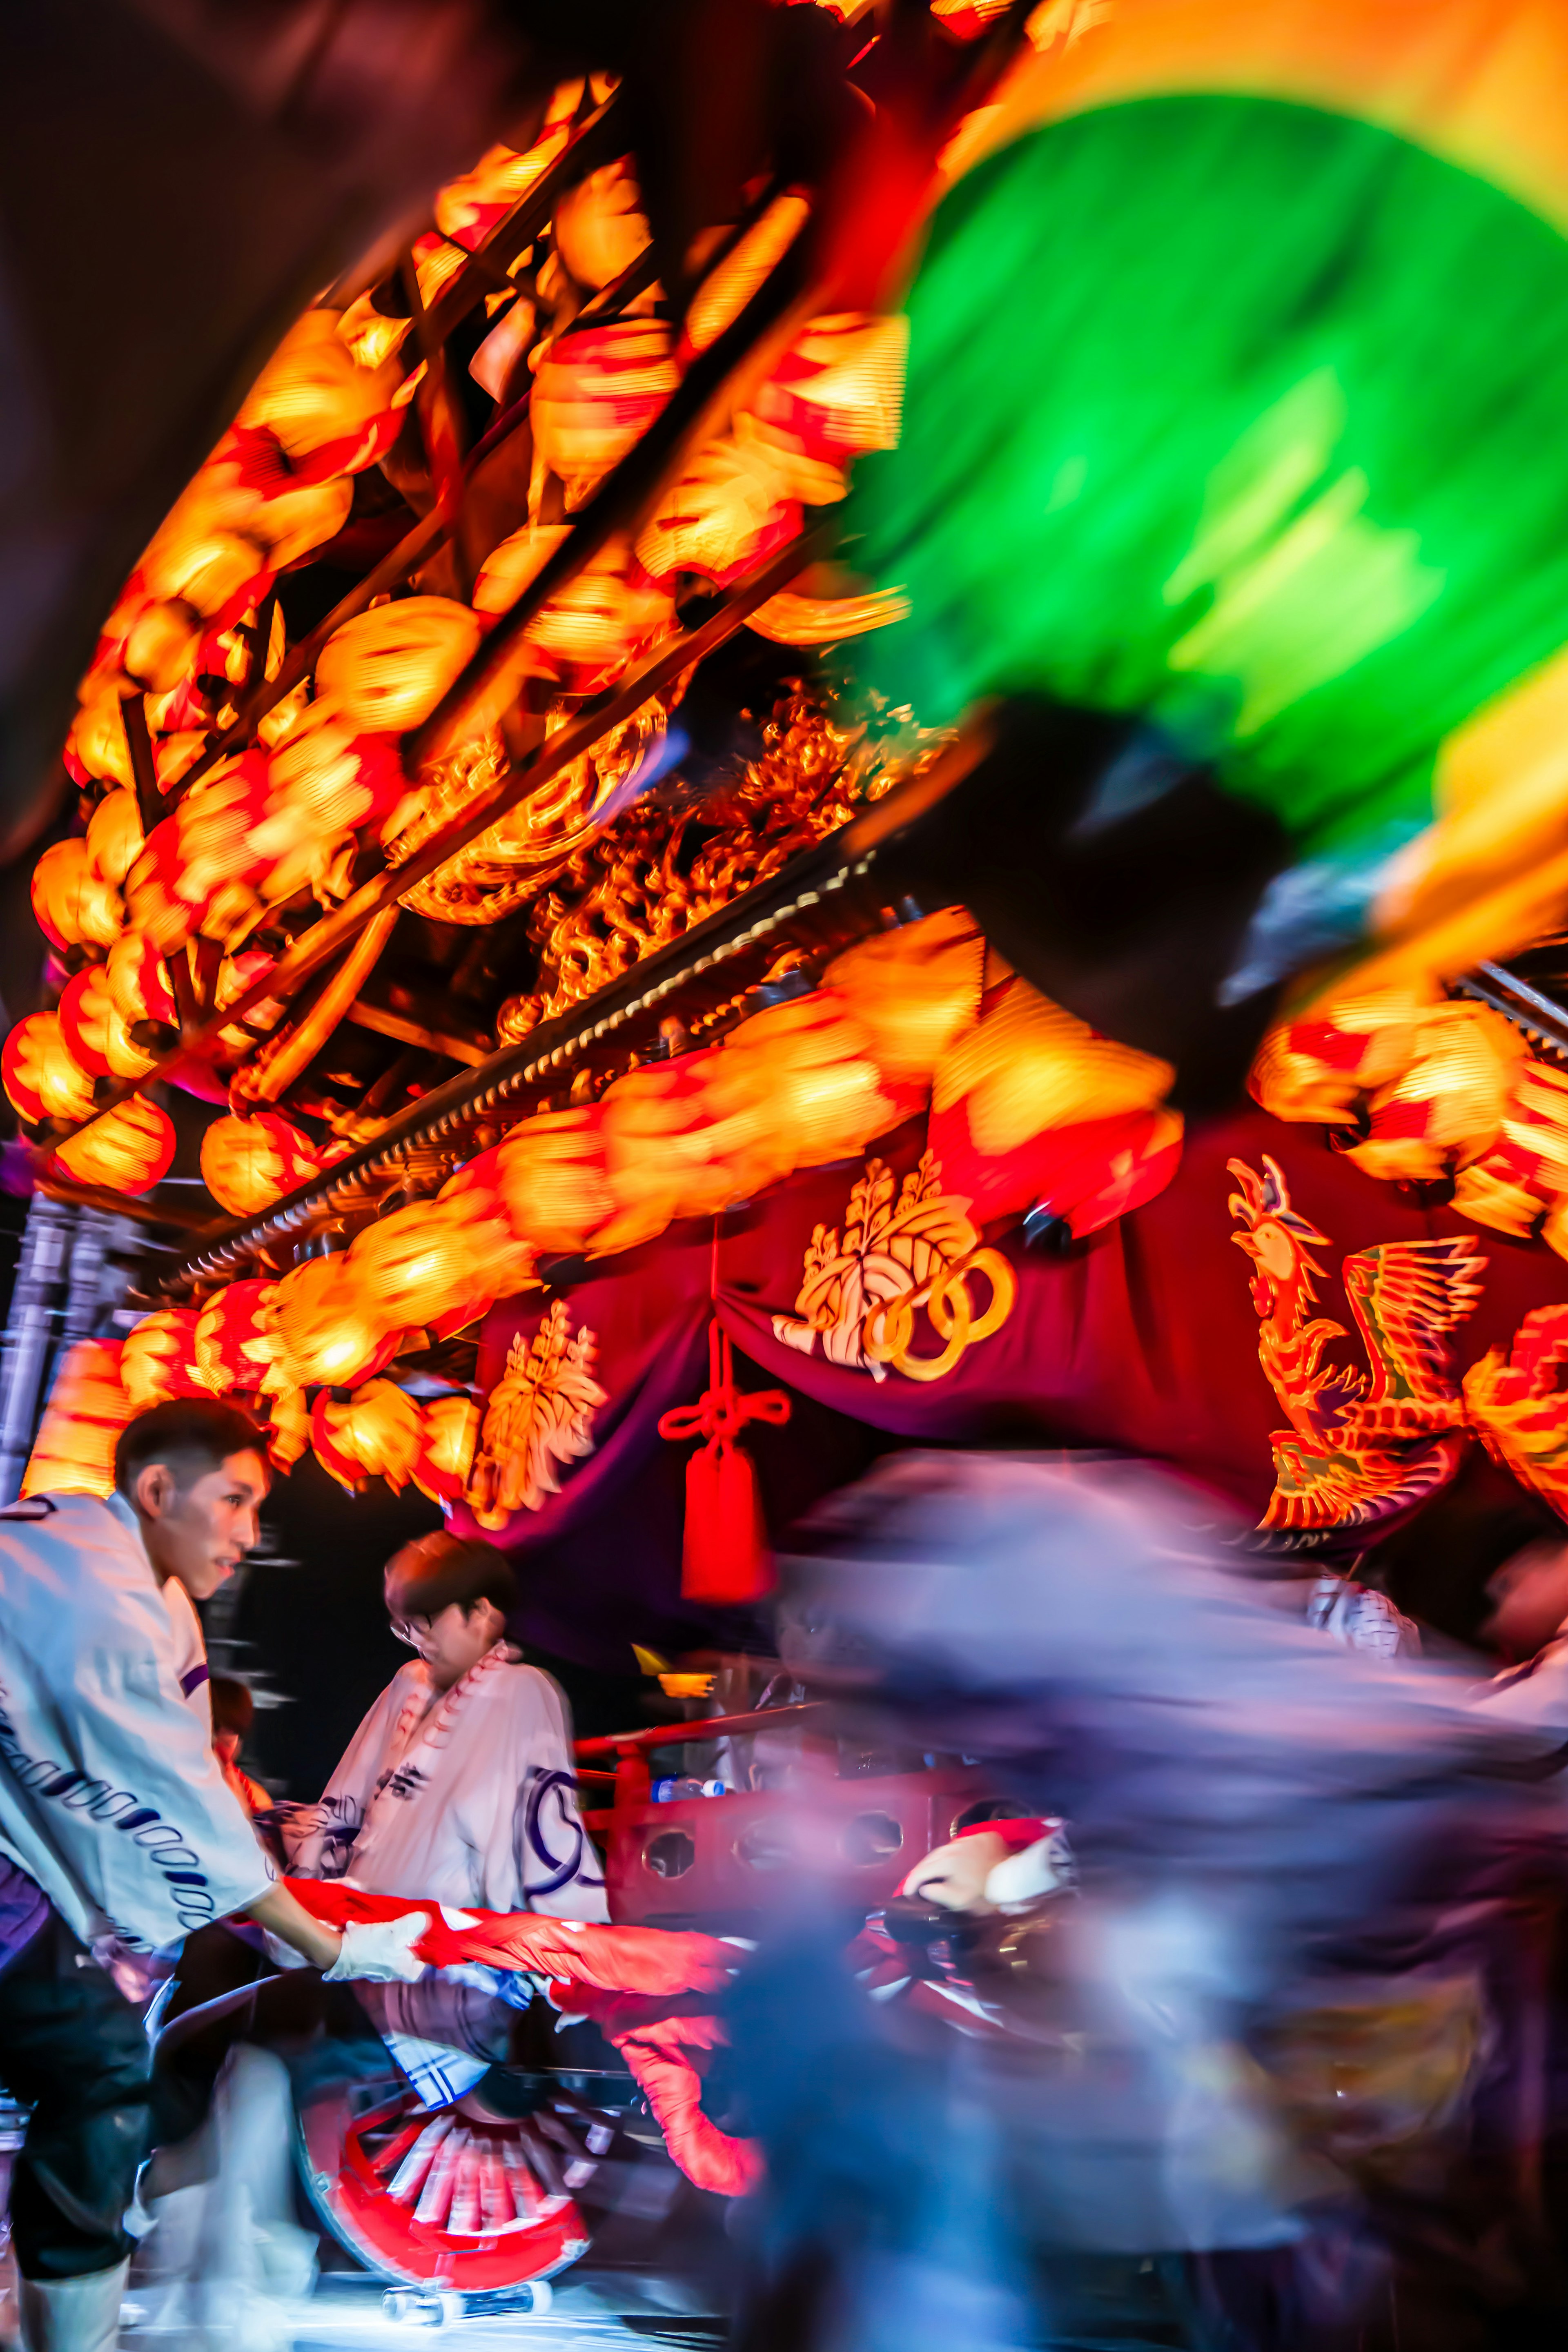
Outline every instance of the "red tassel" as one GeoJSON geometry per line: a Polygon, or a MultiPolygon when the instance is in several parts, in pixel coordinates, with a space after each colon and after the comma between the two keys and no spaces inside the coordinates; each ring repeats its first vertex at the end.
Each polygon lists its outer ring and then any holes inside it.
{"type": "Polygon", "coordinates": [[[783,1425],[790,1417],[790,1400],[783,1391],[744,1393],[734,1387],[731,1345],[715,1320],[710,1327],[710,1386],[694,1406],[674,1408],[660,1416],[658,1433],[671,1442],[700,1435],[708,1441],[689,1461],[682,1570],[682,1597],[713,1605],[755,1601],[773,1589],[773,1572],[752,1461],[736,1440],[747,1420],[783,1425]]]}

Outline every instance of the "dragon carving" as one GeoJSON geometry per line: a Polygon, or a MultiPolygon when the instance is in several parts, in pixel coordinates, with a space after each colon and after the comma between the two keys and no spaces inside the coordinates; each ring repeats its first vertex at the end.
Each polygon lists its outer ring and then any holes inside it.
{"type": "Polygon", "coordinates": [[[1477,1307],[1485,1262],[1462,1237],[1390,1242],[1353,1254],[1342,1261],[1342,1280],[1369,1363],[1366,1370],[1324,1360],[1331,1343],[1349,1336],[1343,1325],[1312,1312],[1326,1269],[1310,1253],[1331,1244],[1291,1204],[1287,1181],[1276,1161],[1265,1155],[1262,1176],[1238,1160],[1227,1163],[1240,1188],[1228,1203],[1242,1229],[1231,1236],[1253,1263],[1252,1295],[1260,1320],[1259,1360],[1290,1424],[1272,1436],[1276,1486],[1261,1525],[1272,1528],[1371,1528],[1414,1505],[1453,1475],[1471,1427],[1452,1362],[1450,1336],[1477,1307]]]}

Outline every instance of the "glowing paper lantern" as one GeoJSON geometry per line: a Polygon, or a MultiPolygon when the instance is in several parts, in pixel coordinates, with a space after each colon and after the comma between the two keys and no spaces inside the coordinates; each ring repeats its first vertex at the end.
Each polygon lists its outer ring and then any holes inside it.
{"type": "Polygon", "coordinates": [[[498,1192],[511,1229],[543,1255],[579,1251],[615,1212],[616,1203],[605,1172],[605,1144],[598,1106],[583,1106],[533,1117],[514,1127],[497,1150],[498,1192]]]}
{"type": "Polygon", "coordinates": [[[1050,1129],[1152,1109],[1162,1102],[1174,1077],[1171,1065],[1099,1036],[1086,1024],[1014,976],[989,993],[978,1022],[951,1045],[935,1071],[932,1090],[932,1113],[940,1116],[963,1101],[968,1133],[975,1150],[985,1157],[1006,1153],[1050,1129]]]}
{"type": "Polygon", "coordinates": [[[268,1451],[271,1464],[285,1474],[306,1452],[310,1437],[310,1411],[302,1391],[292,1387],[271,1398],[267,1433],[268,1451]]]}
{"type": "Polygon", "coordinates": [[[1083,1238],[1154,1197],[1172,1181],[1180,1164],[1184,1125],[1179,1114],[1163,1108],[1047,1129],[1004,1153],[985,1154],[974,1149],[962,1100],[944,1114],[932,1116],[929,1132],[930,1149],[942,1170],[942,1192],[966,1201],[975,1224],[1034,1211],[1060,1222],[1076,1240],[1083,1238]]]}
{"type": "Polygon", "coordinates": [[[105,985],[115,1010],[127,1027],[147,1019],[171,1026],[178,1026],[178,1010],[166,964],[153,940],[136,930],[129,930],[112,947],[104,971],[105,985]]]}
{"type": "Polygon", "coordinates": [[[192,1342],[193,1361],[204,1381],[220,1394],[233,1390],[243,1393],[260,1392],[278,1358],[279,1345],[269,1311],[277,1285],[268,1279],[250,1279],[226,1285],[199,1313],[192,1342]]]}
{"type": "Polygon", "coordinates": [[[595,692],[611,683],[638,653],[673,630],[674,602],[665,591],[640,577],[624,541],[607,544],[533,618],[525,633],[528,648],[569,692],[595,692]]]}
{"type": "Polygon", "coordinates": [[[56,844],[43,853],[33,871],[31,891],[34,912],[41,929],[55,946],[61,949],[82,943],[109,949],[119,937],[123,927],[124,908],[119,890],[93,866],[85,839],[74,838],[56,844]]]}
{"type": "Polygon", "coordinates": [[[146,935],[158,955],[167,955],[188,941],[199,928],[220,939],[253,919],[257,898],[251,886],[266,874],[272,860],[256,838],[268,808],[268,776],[266,756],[253,751],[205,777],[152,832],[127,880],[126,898],[132,926],[146,935]]]}
{"type": "Polygon", "coordinates": [[[1419,1028],[1439,1001],[1430,992],[1407,989],[1369,991],[1327,1007],[1317,1019],[1279,1024],[1266,1035],[1248,1078],[1248,1089],[1265,1110],[1284,1120],[1353,1125],[1368,1094],[1404,1074],[1415,1054],[1419,1028]]]}
{"type": "Polygon", "coordinates": [[[86,696],[78,710],[66,741],[65,761],[69,773],[80,784],[104,780],[127,788],[132,784],[132,775],[121,708],[121,694],[132,689],[129,678],[110,676],[86,696]]]}
{"type": "Polygon", "coordinates": [[[870,1034],[852,1014],[846,998],[837,989],[825,988],[753,1015],[731,1034],[711,1082],[718,1110],[736,1112],[743,1101],[767,1108],[780,1155],[792,1169],[808,1168],[851,1156],[923,1106],[924,1089],[884,1076],[876,1061],[870,1034]]]}
{"type": "Polygon", "coordinates": [[[647,248],[651,237],[637,184],[628,160],[621,157],[589,173],[557,200],[552,221],[555,247],[567,271],[579,287],[597,292],[623,275],[647,248]]]}
{"type": "Polygon", "coordinates": [[[0,1053],[0,1081],[8,1098],[22,1118],[36,1125],[53,1118],[78,1120],[90,1114],[93,1099],[91,1076],[74,1058],[58,1013],[45,1012],[27,1016],[10,1032],[0,1053]]]}
{"type": "Polygon", "coordinates": [[[676,1218],[714,1214],[736,1202],[750,1197],[788,1170],[788,1150],[750,1062],[727,1058],[716,1048],[637,1068],[607,1089],[600,1103],[607,1180],[617,1212],[594,1237],[595,1253],[628,1249],[661,1232],[676,1218]]]}
{"type": "Polygon", "coordinates": [[[268,768],[268,807],[286,806],[319,830],[336,836],[384,816],[409,789],[394,741],[386,735],[357,731],[342,702],[327,691],[308,706],[273,751],[268,768]]]}
{"type": "Polygon", "coordinates": [[[249,1118],[226,1117],[212,1122],[203,1137],[200,1161],[203,1181],[218,1203],[236,1215],[250,1215],[289,1192],[319,1172],[321,1159],[310,1140],[280,1114],[264,1111],[249,1118]]]}
{"type": "Polygon", "coordinates": [[[20,1496],[72,1492],[106,1497],[114,1491],[113,1457],[117,1439],[134,1410],[121,1380],[121,1345],[90,1339],[74,1343],[60,1362],[20,1486],[20,1496]]]}
{"type": "Polygon", "coordinates": [[[429,1402],[423,1410],[420,1449],[412,1474],[416,1485],[431,1499],[446,1504],[460,1499],[467,1488],[482,1418],[479,1405],[470,1396],[456,1394],[429,1402]]]}
{"type": "Polygon", "coordinates": [[[176,509],[147,549],[141,564],[147,587],[154,599],[179,601],[207,621],[226,626],[258,604],[272,583],[271,567],[265,552],[251,538],[192,520],[176,509]]]}
{"type": "Polygon", "coordinates": [[[651,320],[623,320],[566,332],[553,340],[538,364],[530,411],[536,453],[564,483],[568,505],[577,505],[642,436],[673,394],[679,380],[668,327],[651,320]]]}
{"type": "Polygon", "coordinates": [[[1524,1040],[1502,1015],[1472,1003],[1454,1003],[1436,1007],[1420,1024],[1410,1066],[1400,1076],[1379,1088],[1373,1097],[1365,1139],[1344,1155],[1368,1173],[1394,1181],[1429,1181],[1443,1179],[1457,1166],[1482,1157],[1497,1143],[1512,1087],[1529,1051],[1524,1040]]]}
{"type": "Polygon", "coordinates": [[[60,1030],[68,1052],[79,1068],[94,1078],[110,1076],[112,1068],[107,1052],[109,1026],[115,1013],[103,967],[89,964],[67,982],[57,1011],[60,1030]]]}
{"type": "Polygon", "coordinates": [[[347,1265],[367,1315],[374,1314],[385,1325],[401,1330],[461,1317],[458,1328],[498,1297],[524,1286],[531,1273],[531,1255],[515,1240],[510,1228],[483,1199],[473,1195],[445,1202],[416,1203],[383,1218],[354,1239],[347,1265]]]}
{"type": "Polygon", "coordinates": [[[121,787],[107,793],[90,816],[85,838],[89,858],[95,870],[110,884],[119,888],[141,851],[145,837],[134,793],[121,787]]]}
{"type": "Polygon", "coordinates": [[[879,1066],[889,1077],[929,1083],[945,1050],[979,1015],[986,943],[967,911],[956,908],[939,912],[911,925],[874,936],[848,950],[828,966],[824,978],[842,993],[850,1011],[868,1033],[879,1066]]]}
{"type": "Polygon", "coordinates": [[[279,1346],[276,1373],[279,1387],[352,1386],[379,1371],[395,1353],[402,1332],[388,1327],[369,1310],[360,1286],[348,1273],[346,1258],[337,1255],[305,1262],[279,1280],[272,1303],[272,1319],[279,1346]]]}
{"type": "Polygon", "coordinates": [[[107,1112],[58,1146],[54,1154],[55,1165],[76,1181],[135,1195],[155,1187],[166,1173],[174,1155],[176,1138],[171,1119],[160,1107],[139,1096],[107,1112]]]}
{"type": "MultiPolygon", "coordinates": [[[[1461,1169],[1455,1181],[1453,1205],[1465,1215],[1500,1231],[1526,1238],[1568,1193],[1568,1074],[1543,1061],[1527,1061],[1521,1066],[1502,1119],[1499,1140],[1489,1151],[1461,1169]]],[[[1562,1246],[1554,1226],[1551,1245],[1562,1246]]]]}
{"type": "Polygon", "coordinates": [[[570,132],[570,110],[561,114],[554,110],[562,94],[558,91],[539,138],[529,150],[521,152],[501,144],[490,148],[471,171],[447,182],[437,194],[435,222],[442,236],[472,251],[495,224],[517,205],[563,151],[570,132]]]}
{"type": "Polygon", "coordinates": [[[317,685],[352,729],[369,733],[397,733],[416,726],[431,713],[479,646],[481,624],[468,607],[445,597],[421,595],[375,607],[344,623],[324,646],[317,666],[317,685]]]}
{"type": "Polygon", "coordinates": [[[422,1416],[416,1403],[389,1381],[377,1380],[360,1389],[346,1403],[335,1403],[325,1391],[316,1398],[310,1412],[310,1447],[324,1468],[342,1485],[353,1489],[369,1476],[381,1475],[397,1493],[414,1474],[423,1445],[422,1416]]]}
{"type": "Polygon", "coordinates": [[[274,438],[294,471],[307,479],[357,470],[375,461],[390,445],[402,418],[391,406],[403,373],[394,360],[371,369],[361,367],[337,333],[340,312],[321,308],[306,313],[289,331],[262,372],[237,414],[237,429],[259,429],[274,438]]]}
{"type": "Polygon", "coordinates": [[[160,1309],[141,1318],[128,1333],[121,1353],[120,1376],[133,1413],[140,1413],[154,1404],[170,1399],[210,1393],[220,1384],[202,1371],[196,1359],[195,1339],[199,1316],[196,1308],[160,1309]]]}

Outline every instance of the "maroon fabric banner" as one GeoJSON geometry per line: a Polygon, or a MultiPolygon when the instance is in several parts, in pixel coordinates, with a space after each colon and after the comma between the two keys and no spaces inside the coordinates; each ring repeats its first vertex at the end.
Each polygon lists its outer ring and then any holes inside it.
{"type": "MultiPolygon", "coordinates": [[[[1100,1445],[1170,1462],[1261,1515],[1273,1486],[1270,1437],[1286,1418],[1260,1368],[1248,1261],[1234,1244],[1227,1159],[1279,1162],[1296,1209],[1329,1238],[1316,1311],[1346,1327],[1331,1360],[1362,1368],[1366,1358],[1339,1276],[1343,1257],[1380,1243],[1459,1234],[1486,1262],[1480,1304],[1454,1337],[1457,1371],[1511,1336],[1530,1307],[1568,1297],[1568,1266],[1542,1244],[1513,1242],[1367,1177],[1327,1147],[1321,1129],[1286,1127],[1251,1108],[1190,1133],[1180,1172],[1165,1193],[1063,1257],[1030,1254],[1016,1228],[994,1244],[1013,1272],[1016,1294],[1004,1320],[934,1381],[827,1360],[820,1335],[807,1352],[781,1337],[774,1318],[795,1325],[805,1260],[818,1227],[843,1234],[862,1161],[811,1172],[713,1225],[679,1227],[641,1250],[587,1269],[563,1289],[571,1329],[597,1335],[593,1373],[609,1399],[594,1415],[591,1454],[558,1468],[562,1491],[516,1517],[496,1538],[515,1554],[526,1591],[525,1633],[586,1663],[625,1664],[631,1639],[667,1648],[710,1637],[713,1621],[679,1598],[685,1446],[660,1439],[656,1423],[671,1405],[695,1402],[706,1382],[710,1299],[733,1342],[742,1386],[788,1388],[795,1406],[788,1428],[747,1430],[773,1536],[891,1442],[1100,1445]]],[[[550,1304],[536,1295],[498,1306],[485,1325],[479,1377],[487,1391],[501,1375],[513,1338],[533,1335],[550,1304]]],[[[923,1123],[911,1123],[873,1152],[901,1184],[924,1149],[923,1123]]],[[[849,1266],[845,1322],[853,1327],[858,1283],[878,1281],[876,1251],[849,1266]]],[[[917,1314],[909,1347],[916,1357],[941,1353],[943,1336],[917,1314]]],[[[966,1277],[970,1311],[982,1318],[993,1288],[980,1270],[966,1277]]]]}

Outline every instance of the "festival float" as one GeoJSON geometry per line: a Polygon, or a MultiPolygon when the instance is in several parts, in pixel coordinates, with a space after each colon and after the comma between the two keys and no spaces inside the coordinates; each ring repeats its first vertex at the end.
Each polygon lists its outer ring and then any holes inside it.
{"type": "MultiPolygon", "coordinates": [[[[889,1443],[1091,1444],[1175,1463],[1338,1571],[1430,1499],[1474,1446],[1568,1512],[1568,548],[1554,520],[1565,369],[1531,323],[1568,300],[1568,152],[1519,79],[1453,80],[1457,4],[1391,33],[1348,0],[1247,30],[1211,0],[935,0],[945,76],[902,160],[868,145],[860,219],[773,182],[713,232],[679,303],[659,282],[617,89],[589,79],[556,90],[530,146],[479,156],[385,277],[326,295],[293,325],[106,614],[65,748],[76,816],[33,877],[52,1001],[11,1030],[2,1068],[43,1199],[136,1218],[147,1239],[130,1328],[80,1337],[58,1362],[21,1490],[109,1486],[117,1430],[158,1399],[218,1392],[256,1412],[279,1475],[310,1453],[342,1485],[414,1486],[517,1559],[525,1636],[590,1664],[761,1637],[774,1539],[816,1497],[889,1443]]],[[[611,2021],[693,2177],[741,2189],[752,2160],[693,2105],[726,1955],[698,1929],[751,1920],[780,1855],[765,1794],[653,1806],[646,1729],[600,1742],[616,1926],[546,1954],[550,1921],[479,1926],[445,1954],[563,1973],[611,2021]]],[[[435,2215],[431,2120],[405,2107],[335,2125],[331,2225],[393,2278],[494,2292],[570,2260],[582,2231],[488,2172],[435,2215]]],[[[989,1814],[983,1787],[937,1772],[835,1781],[823,1801],[847,1901],[872,1909],[921,1853],[989,1814]]],[[[1526,11],[1495,10],[1500,55],[1526,11]]]]}

